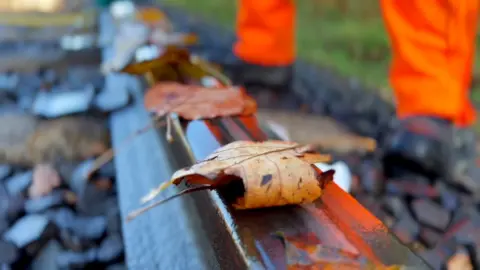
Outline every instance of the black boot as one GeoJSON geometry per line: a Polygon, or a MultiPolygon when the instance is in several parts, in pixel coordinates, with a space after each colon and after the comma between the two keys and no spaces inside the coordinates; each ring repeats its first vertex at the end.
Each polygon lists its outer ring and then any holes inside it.
{"type": "Polygon", "coordinates": [[[476,137],[473,129],[467,128],[463,128],[454,130],[454,167],[452,180],[454,184],[458,184],[473,193],[480,195],[480,170],[477,165],[476,137]]]}
{"type": "Polygon", "coordinates": [[[301,106],[292,89],[293,79],[293,65],[281,66],[263,66],[242,62],[239,64],[226,68],[227,75],[231,78],[234,84],[244,86],[249,94],[257,100],[259,107],[264,108],[289,109],[296,110],[301,106]]]}
{"type": "Polygon", "coordinates": [[[383,160],[385,172],[387,177],[395,177],[404,172],[413,172],[425,175],[432,179],[441,178],[446,180],[451,183],[463,185],[469,185],[469,190],[476,189],[472,173],[475,167],[475,137],[472,130],[456,128],[451,122],[442,119],[431,117],[411,117],[399,122],[385,142],[383,160]]]}

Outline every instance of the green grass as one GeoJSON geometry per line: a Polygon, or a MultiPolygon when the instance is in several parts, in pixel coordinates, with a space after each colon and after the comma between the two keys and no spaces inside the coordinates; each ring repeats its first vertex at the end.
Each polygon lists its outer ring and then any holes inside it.
{"type": "MultiPolygon", "coordinates": [[[[377,0],[298,0],[297,4],[297,38],[298,54],[300,58],[333,69],[343,76],[354,77],[370,88],[378,90],[380,95],[390,101],[392,96],[388,81],[388,74],[390,55],[388,39],[383,24],[377,0]]],[[[174,6],[180,7],[233,29],[235,20],[236,8],[236,1],[230,0],[161,0],[161,2],[174,6]]],[[[480,101],[480,87],[476,86],[473,96],[475,100],[480,101]]]]}

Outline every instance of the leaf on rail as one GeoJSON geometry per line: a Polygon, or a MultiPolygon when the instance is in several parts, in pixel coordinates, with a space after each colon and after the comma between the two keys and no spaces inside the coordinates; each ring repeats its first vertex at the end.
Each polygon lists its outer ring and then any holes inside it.
{"type": "Polygon", "coordinates": [[[285,248],[285,252],[288,270],[311,269],[343,269],[348,270],[353,269],[390,270],[398,270],[402,268],[399,266],[392,266],[376,265],[366,258],[357,253],[354,253],[337,248],[330,247],[323,244],[314,233],[308,233],[301,235],[287,235],[281,232],[279,232],[274,235],[279,238],[280,238],[285,248]]]}
{"type": "Polygon", "coordinates": [[[127,73],[134,75],[143,75],[148,72],[152,71],[159,72],[166,69],[171,69],[172,64],[176,65],[184,63],[190,63],[190,53],[186,49],[173,46],[167,46],[161,55],[157,58],[140,62],[132,63],[124,67],[121,71],[127,73]]]}
{"type": "MultiPolygon", "coordinates": [[[[203,189],[217,189],[225,196],[235,209],[246,209],[281,206],[292,204],[299,204],[312,202],[319,198],[325,185],[333,180],[334,170],[323,172],[310,164],[317,162],[326,162],[331,159],[328,155],[315,154],[310,151],[314,148],[307,146],[303,146],[292,142],[276,141],[253,142],[249,141],[237,141],[224,146],[215,151],[204,160],[199,162],[188,168],[182,169],[174,173],[171,180],[163,184],[142,199],[143,204],[150,201],[171,184],[178,184],[185,180],[188,184],[201,185],[203,189]]],[[[131,219],[149,209],[164,202],[160,201],[133,213],[128,217],[131,219]]]]}
{"type": "Polygon", "coordinates": [[[256,109],[256,104],[254,100],[235,87],[221,88],[209,88],[200,86],[186,85],[174,82],[165,82],[157,84],[153,87],[145,94],[144,103],[147,110],[155,113],[159,116],[167,115],[170,113],[176,113],[181,117],[187,120],[209,119],[217,117],[236,116],[250,115],[255,113],[256,109]]]}

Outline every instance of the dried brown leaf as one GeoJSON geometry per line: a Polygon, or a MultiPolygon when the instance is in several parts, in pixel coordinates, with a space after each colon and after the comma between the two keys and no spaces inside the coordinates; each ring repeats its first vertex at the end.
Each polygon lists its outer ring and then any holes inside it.
{"type": "Polygon", "coordinates": [[[184,63],[190,63],[190,55],[188,50],[171,46],[167,46],[161,56],[157,58],[151,60],[134,63],[128,65],[120,71],[135,75],[142,75],[153,70],[158,71],[156,70],[168,69],[169,66],[184,63]]]}
{"type": "MultiPolygon", "coordinates": [[[[214,189],[234,181],[242,181],[245,191],[243,195],[235,200],[233,207],[240,209],[246,209],[281,206],[291,204],[299,204],[311,202],[319,198],[325,185],[333,180],[333,170],[323,173],[311,165],[308,160],[303,159],[310,150],[311,146],[302,146],[292,142],[276,141],[253,142],[249,141],[237,141],[224,146],[215,151],[204,160],[199,162],[188,168],[175,172],[170,181],[162,184],[141,200],[145,203],[153,199],[170,184],[179,184],[181,181],[206,186],[202,189],[214,189]]],[[[139,215],[137,211],[134,216],[139,215]]]]}
{"type": "Polygon", "coordinates": [[[376,149],[376,141],[372,138],[364,137],[354,134],[339,124],[334,120],[328,117],[303,113],[264,109],[259,109],[256,114],[257,118],[260,122],[264,122],[276,133],[283,139],[288,136],[289,140],[304,144],[312,144],[317,145],[323,150],[334,151],[339,153],[360,152],[374,152],[376,149]]]}
{"type": "Polygon", "coordinates": [[[160,116],[166,115],[170,113],[176,113],[181,117],[188,120],[207,119],[211,118],[229,116],[250,115],[256,112],[256,104],[254,100],[235,87],[223,88],[208,88],[200,86],[186,85],[174,82],[163,82],[154,86],[145,94],[144,103],[148,111],[153,112],[160,116]]]}

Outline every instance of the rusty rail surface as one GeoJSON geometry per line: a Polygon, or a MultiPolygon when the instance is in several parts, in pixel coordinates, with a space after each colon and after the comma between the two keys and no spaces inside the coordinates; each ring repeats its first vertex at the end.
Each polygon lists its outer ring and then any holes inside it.
{"type": "MultiPolygon", "coordinates": [[[[389,265],[403,265],[411,269],[430,269],[425,263],[409,249],[400,243],[377,218],[335,184],[330,184],[322,198],[315,203],[304,207],[297,206],[245,211],[230,209],[216,191],[204,191],[182,197],[156,208],[123,226],[128,269],[286,269],[285,255],[277,249],[282,246],[272,240],[271,234],[280,231],[293,234],[312,233],[328,246],[348,250],[354,249],[373,262],[389,265]]],[[[168,143],[165,138],[166,128],[160,128],[138,137],[132,146],[117,153],[115,160],[122,218],[140,205],[139,199],[163,181],[168,180],[174,171],[204,158],[220,146],[238,140],[248,140],[261,141],[269,138],[259,126],[255,117],[237,117],[202,121],[194,121],[186,125],[176,118],[173,125],[173,143],[168,143]]],[[[127,75],[123,84],[134,90],[136,101],[133,106],[112,116],[111,122],[113,147],[117,149],[130,134],[153,122],[143,106],[143,85],[135,78],[127,75]]],[[[163,196],[168,196],[186,187],[182,186],[170,190],[163,196]]]]}

